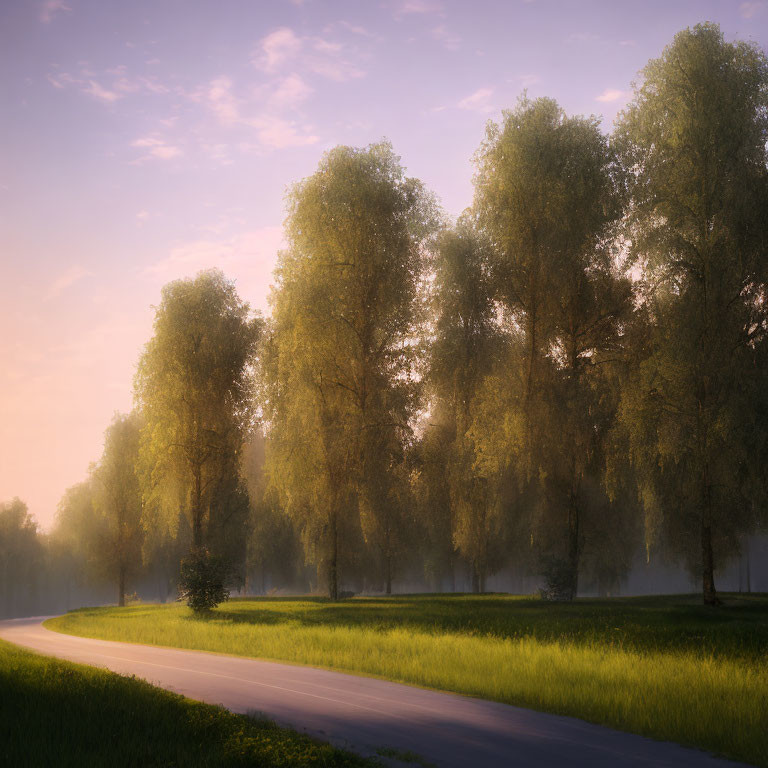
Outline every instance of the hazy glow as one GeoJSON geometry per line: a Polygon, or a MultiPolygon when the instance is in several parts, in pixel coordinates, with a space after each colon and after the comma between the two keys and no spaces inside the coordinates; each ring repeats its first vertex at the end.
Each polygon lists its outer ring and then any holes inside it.
{"type": "Polygon", "coordinates": [[[323,151],[339,143],[363,145],[388,136],[411,173],[425,180],[455,216],[471,201],[471,157],[482,138],[485,123],[527,88],[530,96],[554,96],[569,113],[603,114],[607,127],[626,102],[635,73],[682,28],[707,19],[721,23],[725,34],[768,44],[768,7],[765,2],[613,2],[385,0],[381,3],[266,0],[222,3],[180,0],[107,3],[102,0],[49,0],[0,4],[0,56],[3,109],[0,119],[0,310],[2,317],[0,384],[0,500],[19,494],[46,526],[65,487],[80,480],[101,451],[102,434],[114,411],[130,409],[133,368],[140,348],[151,332],[152,310],[164,282],[216,264],[237,281],[240,294],[263,310],[279,243],[285,186],[311,173],[323,151]]]}

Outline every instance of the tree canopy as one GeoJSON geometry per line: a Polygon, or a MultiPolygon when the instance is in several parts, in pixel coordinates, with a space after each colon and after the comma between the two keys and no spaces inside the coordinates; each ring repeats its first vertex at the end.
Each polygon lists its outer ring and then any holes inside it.
{"type": "Polygon", "coordinates": [[[333,149],[287,194],[286,249],[279,254],[269,319],[254,314],[218,269],[166,284],[135,377],[135,411],[109,425],[101,458],[62,498],[53,534],[44,538],[19,499],[0,506],[0,612],[13,612],[25,563],[46,557],[66,580],[108,580],[123,604],[128,583],[155,582],[164,600],[178,586],[182,559],[193,605],[208,607],[232,587],[263,592],[276,586],[325,592],[334,599],[354,590],[486,588],[502,572],[549,598],[570,600],[585,592],[614,593],[644,556],[648,569],[660,553],[700,576],[705,603],[719,604],[715,580],[768,521],[768,141],[768,59],[754,44],[726,41],[718,26],[705,23],[683,31],[642,71],[632,99],[611,133],[593,116],[569,116],[554,99],[523,97],[488,128],[476,153],[473,204],[452,223],[422,182],[409,176],[389,142],[333,149]]]}

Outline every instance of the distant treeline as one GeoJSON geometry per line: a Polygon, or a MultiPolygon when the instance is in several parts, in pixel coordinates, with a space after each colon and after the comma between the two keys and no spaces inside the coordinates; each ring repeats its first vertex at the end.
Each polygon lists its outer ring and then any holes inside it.
{"type": "MultiPolygon", "coordinates": [[[[685,30],[643,70],[633,99],[607,137],[595,118],[569,117],[552,99],[521,100],[488,130],[475,158],[474,205],[451,224],[422,183],[407,176],[389,143],[332,149],[313,175],[292,187],[269,319],[254,315],[219,271],[165,285],[150,339],[137,365],[134,413],[117,417],[107,431],[103,456],[84,482],[66,491],[50,541],[83,570],[82,579],[112,579],[121,601],[148,573],[171,596],[184,554],[205,548],[233,564],[233,584],[253,591],[279,584],[324,590],[334,599],[345,590],[390,591],[399,580],[419,580],[434,589],[449,588],[458,574],[470,574],[474,590],[483,591],[489,576],[508,566],[538,577],[545,597],[572,599],[581,587],[609,593],[622,582],[636,556],[676,558],[700,578],[705,602],[716,605],[715,574],[738,555],[742,541],[768,523],[765,468],[768,460],[768,59],[754,44],[726,42],[716,24],[685,30]]],[[[0,528],[0,563],[14,563],[14,547],[32,546],[34,525],[22,516],[12,539],[0,528]]],[[[5,590],[34,559],[24,556],[3,571],[5,590]]]]}

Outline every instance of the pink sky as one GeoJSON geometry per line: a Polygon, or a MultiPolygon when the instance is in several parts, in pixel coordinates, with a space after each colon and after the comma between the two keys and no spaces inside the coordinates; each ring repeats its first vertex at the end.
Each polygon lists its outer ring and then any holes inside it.
{"type": "Polygon", "coordinates": [[[0,360],[0,500],[21,496],[44,527],[49,527],[64,488],[82,479],[101,451],[103,432],[115,411],[131,408],[133,371],[141,346],[151,335],[152,309],[164,282],[216,265],[236,281],[242,297],[264,312],[281,231],[285,186],[311,173],[325,150],[339,143],[359,145],[389,137],[410,173],[425,181],[453,217],[471,202],[472,155],[482,139],[486,120],[495,118],[527,88],[530,96],[554,96],[569,113],[603,115],[605,130],[628,99],[637,71],[684,27],[706,20],[720,22],[726,35],[768,44],[767,3],[697,0],[635,3],[590,1],[386,0],[378,3],[271,0],[193,1],[9,0],[0,6],[0,83],[4,105],[0,118],[0,360]]]}

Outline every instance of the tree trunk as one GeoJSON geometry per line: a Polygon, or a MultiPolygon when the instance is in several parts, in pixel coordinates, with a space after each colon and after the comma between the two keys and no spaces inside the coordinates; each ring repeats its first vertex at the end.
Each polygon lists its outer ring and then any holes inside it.
{"type": "Polygon", "coordinates": [[[702,574],[703,578],[703,600],[705,605],[715,606],[721,604],[717,594],[714,581],[714,562],[711,538],[711,527],[705,523],[702,523],[701,535],[703,568],[702,574]]]}
{"type": "Polygon", "coordinates": [[[578,591],[579,561],[579,513],[578,506],[575,494],[573,492],[569,503],[568,522],[568,558],[569,580],[570,581],[568,599],[572,600],[576,598],[578,591]]]}
{"type": "Polygon", "coordinates": [[[703,600],[705,605],[714,606],[720,605],[720,601],[717,595],[714,579],[714,560],[712,543],[711,520],[711,488],[709,481],[708,465],[705,464],[704,473],[704,503],[702,507],[701,528],[702,568],[703,600]]]}
{"type": "Polygon", "coordinates": [[[385,574],[385,594],[389,596],[392,592],[393,562],[392,529],[391,531],[392,521],[389,511],[387,513],[384,544],[383,551],[385,574]]]}
{"type": "Polygon", "coordinates": [[[706,515],[703,515],[701,530],[702,562],[702,573],[703,601],[705,605],[716,606],[721,603],[717,595],[714,580],[714,561],[711,536],[711,527],[706,520],[706,515]]]}
{"type": "Polygon", "coordinates": [[[331,517],[331,551],[329,561],[328,586],[330,599],[335,601],[338,600],[338,546],[337,523],[336,510],[333,510],[331,517]]]}
{"type": "Polygon", "coordinates": [[[126,569],[123,563],[119,564],[118,577],[118,607],[125,607],[126,576],[126,569]]]}
{"type": "Polygon", "coordinates": [[[472,563],[472,592],[476,594],[480,593],[480,582],[478,570],[475,563],[472,563]]]}

